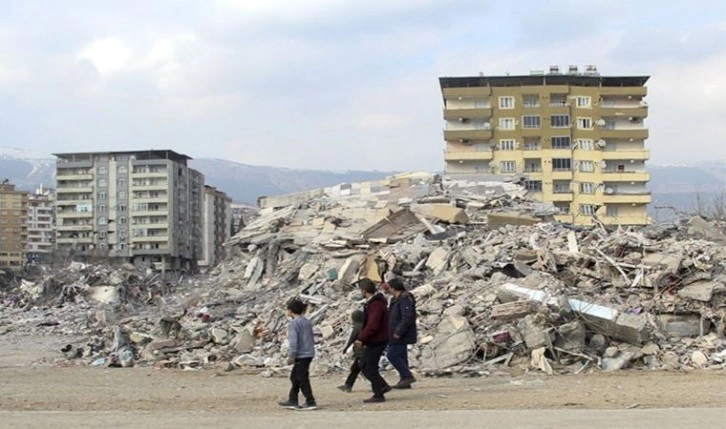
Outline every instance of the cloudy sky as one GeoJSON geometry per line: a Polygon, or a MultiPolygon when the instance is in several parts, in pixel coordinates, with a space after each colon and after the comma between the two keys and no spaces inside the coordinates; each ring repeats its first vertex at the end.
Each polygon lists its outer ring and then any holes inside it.
{"type": "Polygon", "coordinates": [[[197,157],[223,158],[251,164],[328,169],[442,170],[442,104],[437,77],[484,74],[523,74],[555,64],[597,64],[602,74],[650,74],[649,93],[652,163],[676,163],[726,159],[724,123],[726,105],[726,1],[603,1],[371,0],[21,0],[0,2],[0,145],[50,152],[65,151],[170,148],[197,157]]]}

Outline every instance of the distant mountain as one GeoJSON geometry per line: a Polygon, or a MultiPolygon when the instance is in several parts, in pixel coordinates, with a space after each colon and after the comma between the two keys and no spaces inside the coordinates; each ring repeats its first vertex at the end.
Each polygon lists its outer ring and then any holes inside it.
{"type": "MultiPolygon", "coordinates": [[[[348,171],[342,172],[311,170],[249,165],[225,160],[200,158],[192,160],[190,165],[205,174],[207,184],[214,186],[230,195],[234,201],[241,203],[255,204],[258,197],[264,195],[271,196],[333,185],[346,182],[355,182],[380,179],[395,173],[388,171],[348,171]]],[[[694,166],[672,165],[648,165],[653,180],[648,185],[653,194],[653,203],[650,208],[656,219],[663,218],[664,209],[656,210],[658,206],[672,206],[680,210],[692,211],[697,208],[699,197],[702,201],[711,201],[715,195],[726,192],[726,163],[704,163],[694,166]]],[[[7,178],[21,189],[28,190],[36,189],[40,184],[54,186],[55,161],[50,155],[28,152],[21,149],[0,147],[0,180],[7,178]]]]}

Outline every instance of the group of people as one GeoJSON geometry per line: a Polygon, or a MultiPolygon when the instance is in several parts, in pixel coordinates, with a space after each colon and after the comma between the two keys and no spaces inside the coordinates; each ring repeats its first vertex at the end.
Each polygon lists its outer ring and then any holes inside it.
{"type": "MultiPolygon", "coordinates": [[[[410,370],[408,360],[408,345],[416,343],[417,339],[416,320],[416,304],[414,296],[407,290],[403,281],[398,278],[393,278],[385,285],[390,294],[389,300],[371,279],[365,278],[357,282],[365,303],[362,310],[356,310],[351,314],[352,332],[344,351],[352,345],[354,350],[354,357],[346,382],[338,388],[349,393],[361,372],[370,383],[373,395],[363,403],[376,403],[385,401],[385,394],[394,389],[409,389],[416,380],[410,370]],[[399,382],[392,386],[380,375],[379,362],[387,348],[387,359],[399,374],[399,382]]],[[[314,355],[314,341],[312,325],[308,319],[303,316],[307,306],[300,300],[295,298],[287,303],[287,315],[291,318],[288,328],[288,353],[287,363],[293,365],[290,377],[291,385],[288,399],[279,404],[284,407],[299,410],[312,410],[317,408],[309,378],[309,367],[314,355]],[[301,391],[306,402],[300,406],[297,399],[301,391]]]]}

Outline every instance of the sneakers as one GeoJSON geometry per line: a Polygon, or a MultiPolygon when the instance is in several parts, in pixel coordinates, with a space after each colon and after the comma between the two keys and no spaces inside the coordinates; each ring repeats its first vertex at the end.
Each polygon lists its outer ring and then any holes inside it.
{"type": "Polygon", "coordinates": [[[393,386],[394,389],[410,389],[413,387],[409,384],[410,385],[398,385],[398,384],[393,386]]]}
{"type": "Polygon", "coordinates": [[[394,388],[399,389],[404,389],[411,388],[411,385],[417,380],[413,377],[409,377],[411,378],[401,379],[394,387],[394,388]]]}
{"type": "Polygon", "coordinates": [[[299,404],[297,402],[293,402],[288,400],[284,401],[282,401],[277,404],[285,408],[294,410],[299,408],[299,404]]]}
{"type": "Polygon", "coordinates": [[[337,387],[340,390],[344,392],[350,393],[352,390],[352,386],[346,385],[342,385],[337,387]]]}
{"type": "Polygon", "coordinates": [[[364,400],[363,402],[366,403],[380,403],[385,402],[385,397],[383,397],[373,396],[369,398],[364,400]]]}
{"type": "Polygon", "coordinates": [[[315,402],[312,403],[306,403],[296,408],[297,411],[304,411],[315,410],[318,408],[315,402]]]}

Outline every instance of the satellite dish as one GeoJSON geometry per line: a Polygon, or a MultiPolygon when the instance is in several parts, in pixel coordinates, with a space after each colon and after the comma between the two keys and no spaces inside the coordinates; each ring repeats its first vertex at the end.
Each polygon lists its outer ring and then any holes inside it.
{"type": "Polygon", "coordinates": [[[598,119],[597,124],[599,126],[604,126],[606,124],[605,120],[601,119],[598,119]]]}
{"type": "Polygon", "coordinates": [[[602,148],[606,147],[606,141],[602,139],[601,139],[597,141],[597,145],[602,148]]]}
{"type": "Polygon", "coordinates": [[[603,169],[607,168],[607,163],[605,161],[601,161],[599,165],[603,169]]]}
{"type": "Polygon", "coordinates": [[[610,195],[614,193],[614,189],[612,188],[606,188],[605,191],[606,194],[610,195]]]}
{"type": "Polygon", "coordinates": [[[484,129],[489,130],[491,128],[491,124],[489,122],[485,122],[483,126],[484,129]]]}

